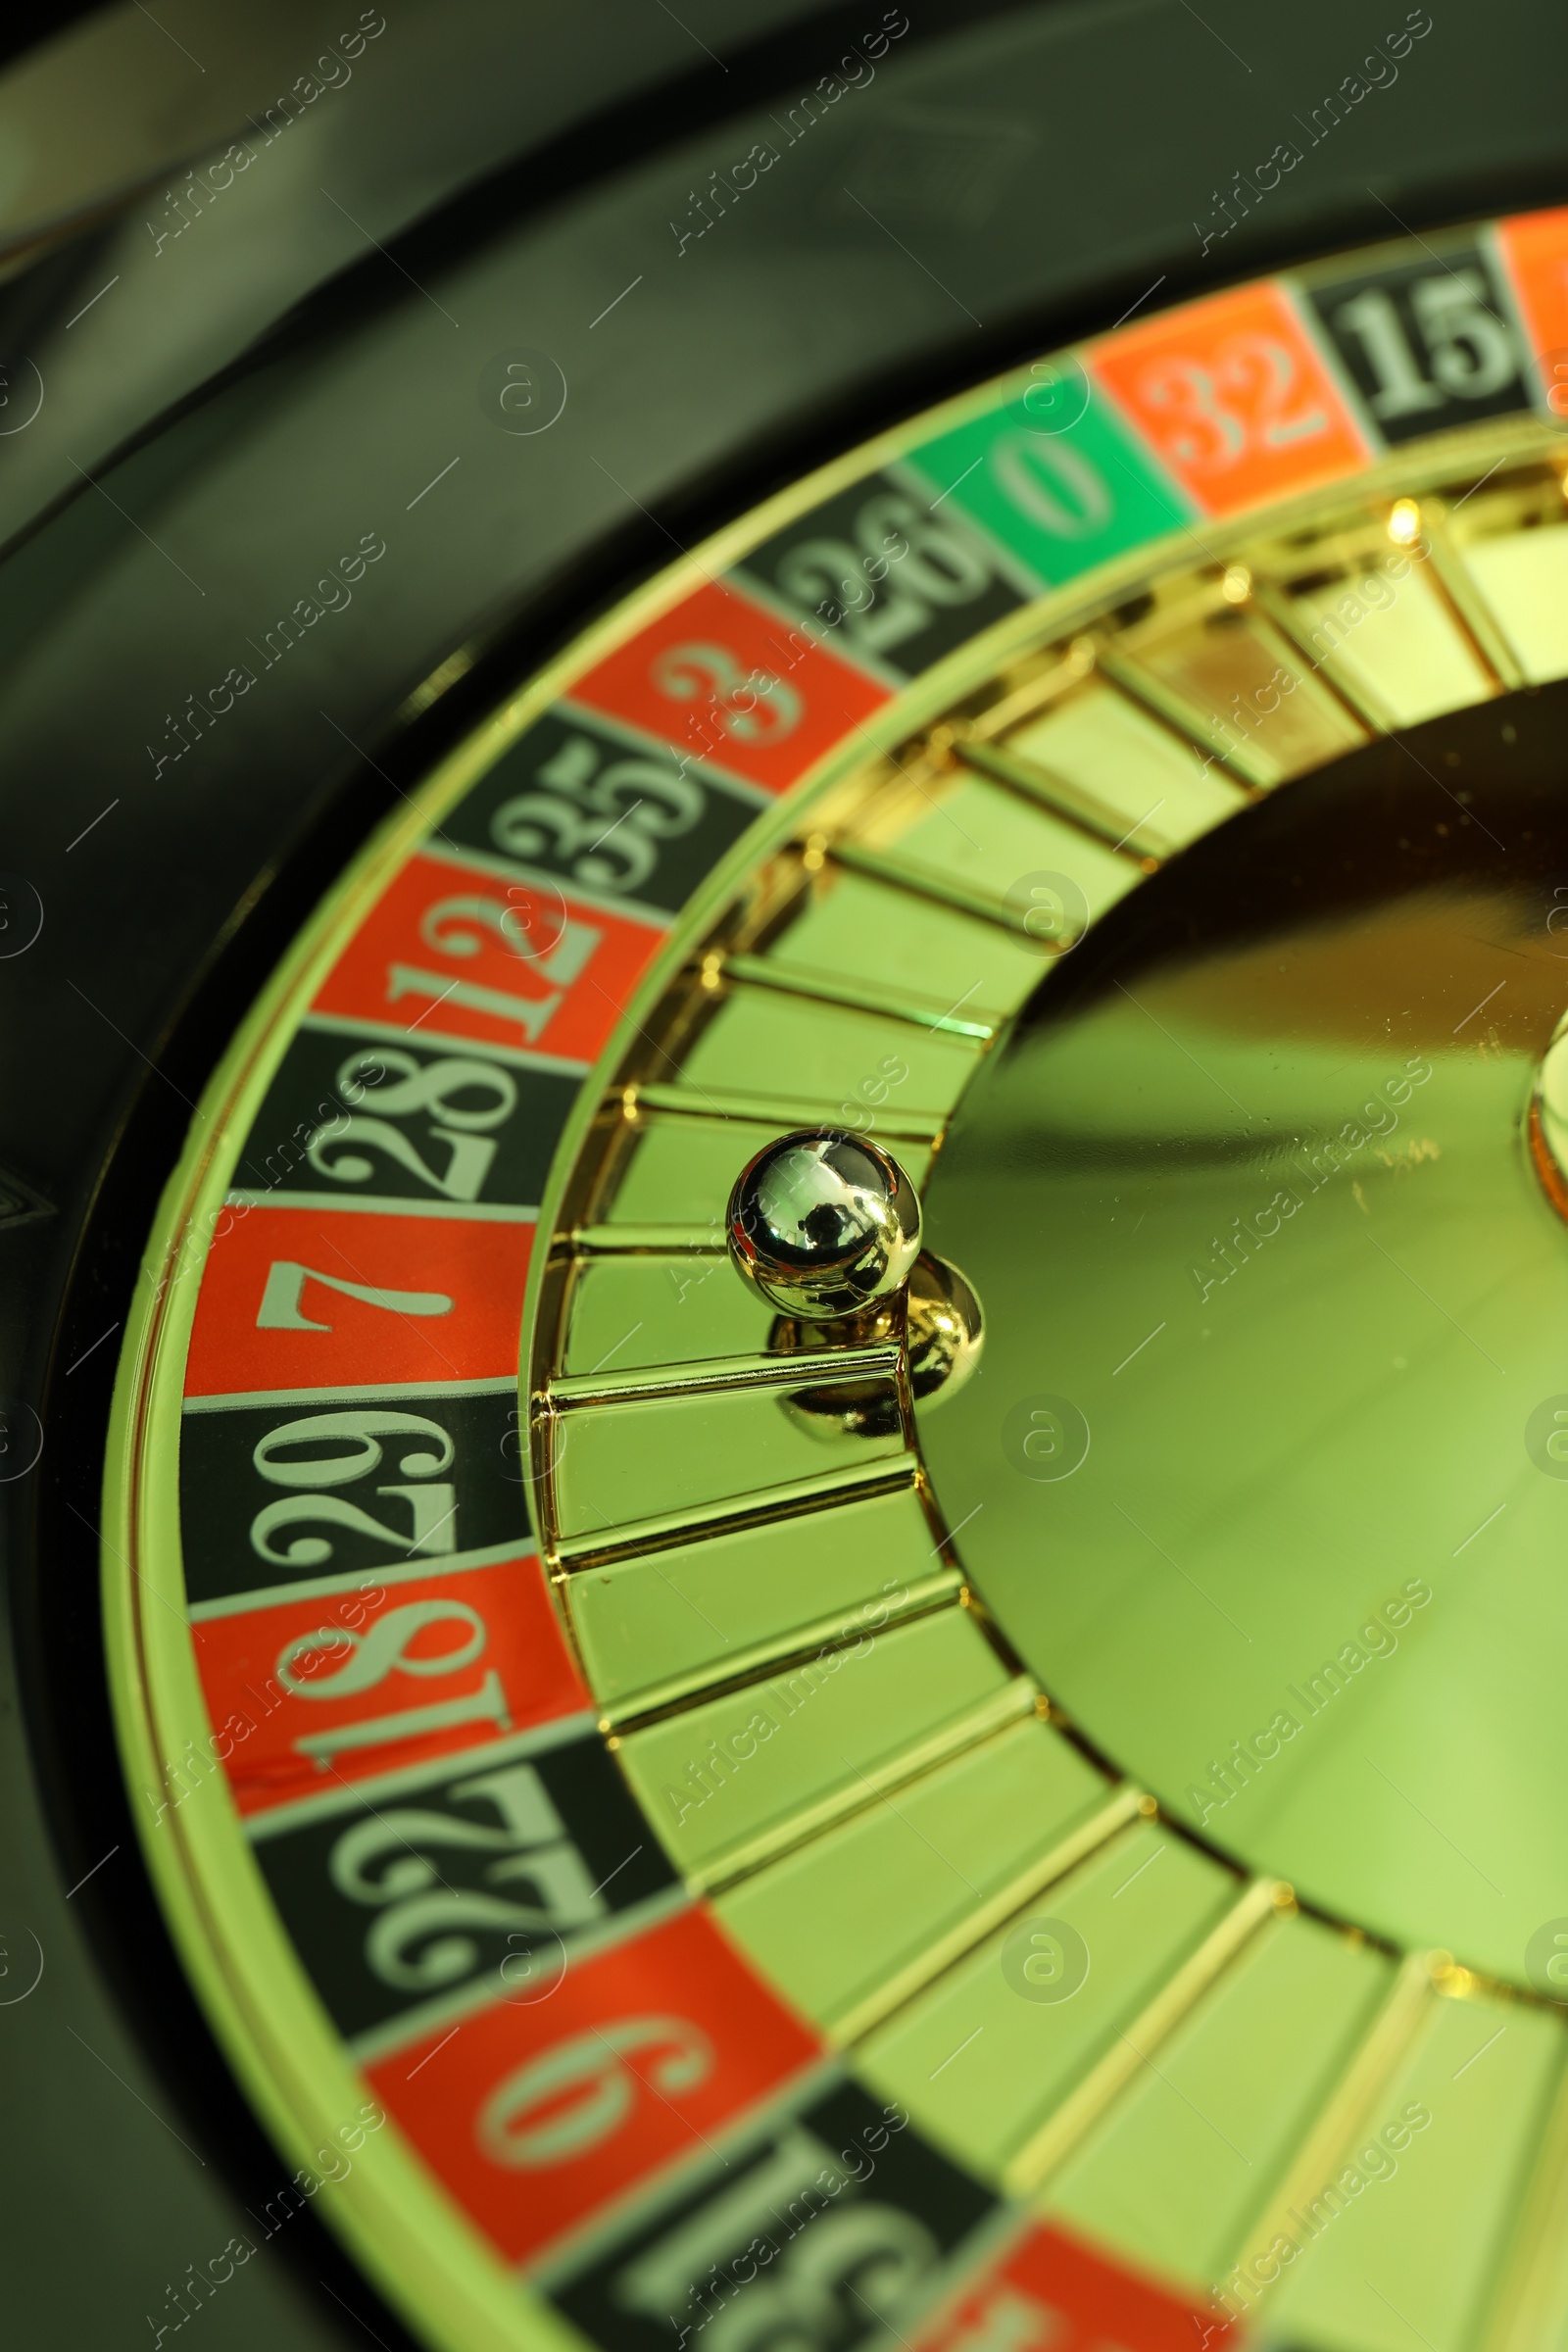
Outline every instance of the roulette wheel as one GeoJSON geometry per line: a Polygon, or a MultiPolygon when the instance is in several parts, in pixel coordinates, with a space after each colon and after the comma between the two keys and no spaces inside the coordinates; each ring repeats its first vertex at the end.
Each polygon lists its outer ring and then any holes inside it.
{"type": "MultiPolygon", "coordinates": [[[[1351,71],[1259,33],[1256,122],[1298,123],[1171,233],[1169,196],[1225,129],[1212,95],[1235,24],[1028,10],[707,24],[735,56],[670,84],[666,53],[614,59],[591,166],[550,115],[493,153],[454,92],[455,140],[366,262],[277,266],[297,308],[233,357],[192,294],[178,398],[128,318],[131,415],[56,345],[119,282],[227,284],[255,219],[226,194],[332,123],[333,74],[151,222],[50,244],[15,354],[65,385],[74,440],[23,442],[7,556],[12,1095],[2,1157],[17,1336],[5,1414],[19,1803],[1,1986],[21,2116],[10,2206],[53,2258],[16,2261],[18,2308],[56,2335],[489,2347],[1166,2348],[1251,2341],[1308,2352],[1529,2352],[1568,2341],[1568,1931],[1558,1580],[1568,1406],[1558,1337],[1568,1220],[1568,213],[1554,114],[1487,74],[1496,32],[1413,12],[1351,71]],[[1045,257],[1027,198],[1069,111],[1090,150],[1124,119],[1105,89],[1165,100],[1144,181],[1045,257]],[[60,2276],[67,2219],[121,2200],[95,2278],[60,2276]]],[[[405,83],[443,86],[413,24],[405,83]]],[[[1521,16],[1548,86],[1552,28],[1521,16]]]]}

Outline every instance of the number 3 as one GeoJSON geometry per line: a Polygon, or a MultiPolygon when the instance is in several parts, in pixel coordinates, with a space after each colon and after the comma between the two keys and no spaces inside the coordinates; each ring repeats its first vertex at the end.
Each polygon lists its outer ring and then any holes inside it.
{"type": "Polygon", "coordinates": [[[744,674],[726,647],[694,643],[669,648],[654,665],[654,682],[664,695],[680,701],[706,700],[716,706],[723,730],[738,742],[777,743],[795,731],[803,711],[802,699],[795,689],[769,672],[755,669],[744,674]]]}

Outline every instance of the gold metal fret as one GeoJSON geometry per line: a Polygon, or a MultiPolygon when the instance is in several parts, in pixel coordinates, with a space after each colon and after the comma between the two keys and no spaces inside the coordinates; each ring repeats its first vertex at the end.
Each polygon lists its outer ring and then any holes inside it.
{"type": "MultiPolygon", "coordinates": [[[[804,1100],[699,1086],[649,1082],[624,1089],[621,1098],[624,1111],[632,1117],[643,1111],[705,1121],[737,1121],[782,1129],[841,1124],[843,1107],[804,1100]]],[[[931,1144],[940,1128],[943,1118],[936,1113],[890,1115],[878,1119],[878,1139],[915,1144],[931,1144]]]]}
{"type": "MultiPolygon", "coordinates": [[[[865,1637],[867,1602],[863,1599],[829,1616],[790,1628],[787,1633],[739,1648],[726,1648],[721,1657],[688,1673],[640,1690],[622,1701],[607,1704],[601,1720],[620,1736],[691,1710],[859,1642],[865,1637]]],[[[962,1576],[956,1569],[944,1568],[924,1578],[910,1580],[894,1599],[882,1594],[876,1606],[886,1609],[887,1628],[906,1625],[962,1599],[962,1576]]]]}
{"type": "Polygon", "coordinates": [[[898,1342],[789,1354],[781,1352],[739,1355],[615,1372],[557,1375],[535,1400],[544,1410],[566,1411],[747,1392],[813,1388],[865,1377],[897,1375],[900,1358],[898,1342]]]}
{"type": "Polygon", "coordinates": [[[869,1771],[858,1773],[852,1784],[832,1792],[713,1861],[687,1872],[688,1883],[706,1894],[724,1891],[772,1862],[808,1844],[830,1828],[860,1813],[1035,1710],[1036,1688],[1027,1677],[1018,1677],[986,1701],[869,1771]]]}
{"type": "Polygon", "coordinates": [[[1261,764],[1250,748],[1241,743],[1222,748],[1215,744],[1203,715],[1182,695],[1129,657],[1097,644],[1097,665],[1102,675],[1128,699],[1152,714],[1188,746],[1197,750],[1253,798],[1260,797],[1275,781],[1273,770],[1261,764]]]}
{"type": "MultiPolygon", "coordinates": [[[[965,723],[969,739],[991,742],[1004,738],[1064,697],[1093,672],[1095,665],[1094,641],[1083,635],[1072,640],[1047,669],[1030,678],[965,723]]],[[[940,732],[933,729],[933,743],[940,732]]]]}
{"type": "Polygon", "coordinates": [[[875,1015],[983,1043],[993,1038],[1003,1016],[966,1016],[865,982],[852,982],[765,956],[738,953],[725,957],[720,969],[724,979],[875,1015]]]}
{"type": "Polygon", "coordinates": [[[591,1534],[557,1538],[552,1553],[561,1570],[570,1572],[648,1552],[675,1547],[706,1537],[783,1520],[852,1501],[914,1487],[919,1470],[914,1456],[906,1454],[835,1470],[729,1498],[604,1528],[591,1534]]]}
{"type": "Polygon", "coordinates": [[[1321,679],[1357,723],[1376,736],[1395,732],[1396,723],[1390,709],[1374,689],[1347,673],[1331,651],[1325,652],[1313,644],[1310,631],[1296,612],[1288,595],[1273,585],[1253,578],[1251,594],[1254,603],[1313,675],[1321,679]]]}
{"type": "Polygon", "coordinates": [[[1282,2184],[1247,2237],[1230,2271],[1247,2271],[1288,2229],[1293,2210],[1319,2195],[1325,2182],[1333,2179],[1368,2112],[1412,2044],[1436,1998],[1435,1972],[1448,1961],[1446,1954],[1417,1953],[1405,1960],[1380,2012],[1298,2151],[1282,2184]]]}
{"type": "Polygon", "coordinates": [[[1026,928],[1026,908],[1010,906],[1005,901],[971,888],[952,876],[919,866],[889,852],[873,851],[852,842],[834,842],[826,853],[838,865],[897,890],[970,916],[1041,945],[1026,928]]]}
{"type": "Polygon", "coordinates": [[[1007,747],[958,733],[953,748],[962,763],[1132,858],[1150,872],[1172,854],[1172,845],[1164,835],[1143,823],[1128,827],[1124,815],[1090,792],[1007,747]]]}
{"type": "Polygon", "coordinates": [[[1455,546],[1447,528],[1447,510],[1444,500],[1430,495],[1421,501],[1422,528],[1428,544],[1430,564],[1447,601],[1480,659],[1501,691],[1515,691],[1526,683],[1523,669],[1509,641],[1455,546]]]}
{"type": "Polygon", "coordinates": [[[557,1238],[560,1244],[582,1257],[632,1255],[662,1256],[723,1256],[728,1249],[722,1225],[697,1226],[629,1223],[584,1225],[557,1238]]]}
{"type": "Polygon", "coordinates": [[[1004,2173],[1008,2192],[1024,2197],[1038,2191],[1111,2106],[1202,1995],[1267,1923],[1292,1903],[1291,1890],[1279,1882],[1264,1880],[1254,1882],[1196,1952],[1178,1969],[1133,2024],[1015,2155],[1004,2173]]]}
{"type": "Polygon", "coordinates": [[[1118,1790],[1108,1803],[1022,1872],[946,1935],[939,1937],[891,1979],[828,2025],[829,2037],[838,2047],[849,2047],[881,2026],[1011,1919],[1118,1835],[1144,1818],[1148,1801],[1138,1789],[1130,1787],[1118,1790]]]}
{"type": "Polygon", "coordinates": [[[1542,2347],[1561,2340],[1560,2332],[1568,2308],[1568,2060],[1567,2056],[1497,2284],[1490,2322],[1480,2339],[1478,2352],[1542,2352],[1542,2347]]]}

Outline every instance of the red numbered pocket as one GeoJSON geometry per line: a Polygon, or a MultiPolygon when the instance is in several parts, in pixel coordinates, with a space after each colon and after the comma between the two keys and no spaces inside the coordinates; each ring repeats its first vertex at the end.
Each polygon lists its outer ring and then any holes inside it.
{"type": "Polygon", "coordinates": [[[711,2135],[821,2054],[805,2029],[766,1992],[701,1910],[694,1909],[633,1939],[573,1962],[541,1995],[530,1977],[515,2002],[502,2000],[453,2031],[445,2025],[368,2071],[377,2094],[430,2165],[505,2255],[521,2261],[636,2181],[680,2159],[711,2153],[711,2135]]]}
{"type": "Polygon", "coordinates": [[[185,1395],[232,1395],[287,1389],[503,1377],[515,1373],[522,1301],[534,1231],[531,1223],[314,1207],[280,1208],[238,1204],[223,1212],[204,1269],[186,1369],[185,1395]]]}
{"type": "Polygon", "coordinates": [[[920,2352],[1216,2352],[1235,2339],[1225,2316],[1206,2300],[1191,2300],[1126,2269],[1119,2263],[1054,2229],[1031,2230],[921,2342],[920,2352]]]}
{"type": "Polygon", "coordinates": [[[717,582],[703,586],[597,665],[571,687],[573,701],[627,720],[678,749],[775,790],[791,785],[888,700],[888,690],[798,628],[717,582]]]}
{"type": "Polygon", "coordinates": [[[1539,393],[1552,416],[1568,424],[1568,212],[1567,208],[1526,216],[1498,224],[1498,244],[1511,278],[1537,370],[1539,393]]]}
{"type": "MultiPolygon", "coordinates": [[[[468,1747],[585,1707],[588,1698],[564,1646],[535,1557],[377,1584],[373,1574],[347,1589],[204,1618],[192,1629],[216,1744],[242,1812],[249,1813],[468,1747]]],[[[278,1546],[330,1527],[316,1496],[303,1496],[289,1525],[267,1531],[278,1546]]]]}
{"type": "Polygon", "coordinates": [[[1120,332],[1090,349],[1091,369],[1204,512],[1222,515],[1353,471],[1370,463],[1371,449],[1284,287],[1267,281],[1194,304],[1120,332]]]}
{"type": "Polygon", "coordinates": [[[425,1035],[466,1038],[584,1062],[600,1052],[664,933],[652,923],[580,903],[546,881],[514,881],[420,855],[403,868],[363,922],[315,1000],[314,1010],[396,1025],[425,1035]]]}

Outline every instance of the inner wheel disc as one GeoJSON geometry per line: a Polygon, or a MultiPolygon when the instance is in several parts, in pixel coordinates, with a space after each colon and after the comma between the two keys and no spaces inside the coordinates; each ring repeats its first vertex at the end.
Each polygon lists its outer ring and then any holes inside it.
{"type": "Polygon", "coordinates": [[[1568,1753],[1559,1690],[1568,1636],[1562,1578],[1568,1468],[1550,1449],[1567,1385],[1568,1238],[1533,1164],[1529,1113],[1538,1071],[1568,999],[1568,960],[1553,929],[1568,697],[1560,687],[1481,707],[1368,747],[1210,835],[1121,905],[1034,998],[962,1104],[929,1191],[930,1240],[964,1267],[988,1306],[988,1352],[971,1390],[922,1428],[925,1450],[986,1599],[1054,1701],[1195,1829],[1341,1916],[1523,1983],[1531,1936],[1568,1905],[1558,1823],[1568,1753]],[[1093,1443],[1072,1445],[1065,1406],[1080,1413],[1093,1443]]]}

